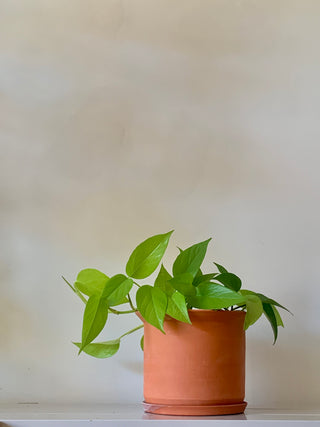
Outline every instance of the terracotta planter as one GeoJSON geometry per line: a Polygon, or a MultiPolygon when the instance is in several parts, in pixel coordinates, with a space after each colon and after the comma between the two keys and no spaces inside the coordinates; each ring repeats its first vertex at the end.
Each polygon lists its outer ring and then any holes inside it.
{"type": "Polygon", "coordinates": [[[167,415],[217,415],[242,413],[247,405],[244,401],[245,389],[245,333],[243,328],[245,313],[236,311],[188,310],[192,325],[186,324],[167,316],[164,323],[165,335],[146,322],[144,328],[144,408],[146,412],[167,415]]]}

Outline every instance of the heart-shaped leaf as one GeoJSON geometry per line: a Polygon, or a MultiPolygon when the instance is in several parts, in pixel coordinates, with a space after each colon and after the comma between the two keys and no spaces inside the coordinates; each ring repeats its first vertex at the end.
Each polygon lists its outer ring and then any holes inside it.
{"type": "Polygon", "coordinates": [[[97,337],[104,327],[106,323],[108,315],[108,302],[106,297],[102,297],[93,295],[88,299],[85,309],[83,318],[82,335],[82,342],[79,353],[89,344],[97,337]]]}
{"type": "Polygon", "coordinates": [[[173,275],[176,276],[187,273],[191,274],[194,279],[204,259],[207,249],[208,244],[211,239],[208,240],[201,242],[190,247],[183,251],[179,254],[174,262],[173,267],[173,275]]]}
{"type": "Polygon", "coordinates": [[[238,291],[240,290],[241,286],[241,281],[239,277],[232,273],[226,272],[225,272],[216,276],[215,279],[216,280],[223,284],[225,286],[237,292],[238,291]]]}
{"type": "Polygon", "coordinates": [[[129,301],[127,297],[124,297],[123,299],[116,304],[113,304],[113,306],[116,306],[128,303],[129,301]]]}
{"type": "Polygon", "coordinates": [[[133,285],[133,280],[121,274],[117,274],[109,279],[105,286],[103,291],[102,296],[107,298],[109,306],[117,305],[125,302],[125,298],[131,289],[133,285]]]}
{"type": "Polygon", "coordinates": [[[260,293],[256,293],[257,297],[258,295],[262,302],[262,303],[266,303],[269,304],[274,305],[281,308],[285,310],[291,314],[292,314],[288,309],[280,304],[276,301],[272,299],[267,297],[264,295],[260,293]]]}
{"type": "Polygon", "coordinates": [[[169,240],[173,230],[165,234],[159,234],[151,237],[147,239],[137,246],[131,254],[126,266],[126,271],[127,275],[133,278],[138,279],[142,279],[147,277],[153,273],[158,266],[163,256],[168,245],[169,240]]]}
{"type": "Polygon", "coordinates": [[[195,280],[203,275],[201,268],[199,268],[195,276],[194,275],[194,280],[195,280]]]}
{"type": "Polygon", "coordinates": [[[139,288],[136,295],[136,299],[137,307],[140,313],[145,320],[147,322],[164,332],[163,327],[163,323],[167,306],[167,296],[160,288],[147,285],[144,285],[139,288]]]}
{"type": "Polygon", "coordinates": [[[172,287],[183,295],[187,296],[188,295],[193,296],[191,295],[196,295],[196,287],[192,285],[193,277],[191,273],[186,273],[175,276],[169,282],[172,287]]]}
{"type": "Polygon", "coordinates": [[[284,325],[281,317],[279,312],[275,306],[271,305],[272,308],[274,312],[276,319],[277,323],[277,327],[278,326],[284,327],[284,325]]]}
{"type": "Polygon", "coordinates": [[[245,289],[241,289],[239,292],[240,294],[245,296],[249,295],[253,295],[258,296],[255,292],[245,289]]]}
{"type": "Polygon", "coordinates": [[[158,275],[156,279],[155,278],[154,286],[159,288],[163,291],[168,295],[172,295],[175,291],[175,290],[169,282],[172,278],[172,277],[164,267],[162,264],[158,275]]]}
{"type": "Polygon", "coordinates": [[[77,277],[75,284],[75,288],[79,290],[83,293],[88,296],[97,295],[101,295],[102,292],[106,284],[109,279],[105,274],[95,269],[88,268],[80,271],[77,277]]]}
{"type": "Polygon", "coordinates": [[[140,340],[140,347],[143,352],[144,350],[144,336],[143,334],[140,340]]]}
{"type": "Polygon", "coordinates": [[[278,325],[276,317],[271,304],[267,303],[263,303],[263,307],[264,313],[266,317],[270,323],[273,331],[274,336],[274,340],[273,344],[275,344],[277,339],[278,333],[278,325]]]}
{"type": "Polygon", "coordinates": [[[243,295],[255,295],[259,297],[262,303],[266,303],[271,305],[279,307],[285,310],[291,314],[292,314],[288,309],[280,304],[274,300],[273,299],[269,298],[264,295],[260,293],[256,293],[252,291],[243,289],[241,289],[240,292],[243,295]]]}
{"type": "Polygon", "coordinates": [[[177,291],[176,291],[169,297],[168,298],[168,303],[166,313],[173,318],[186,323],[191,323],[187,309],[186,304],[185,298],[182,294],[177,291]]]}
{"type": "Polygon", "coordinates": [[[262,303],[259,297],[255,295],[247,295],[246,298],[246,314],[244,326],[245,331],[249,326],[253,324],[259,319],[263,312],[263,308],[262,303]]]}
{"type": "MultiPolygon", "coordinates": [[[[88,345],[84,347],[82,351],[91,356],[98,358],[107,358],[112,356],[118,352],[120,345],[120,339],[116,339],[110,341],[95,343],[88,344],[88,345]]],[[[81,343],[77,343],[76,342],[72,343],[75,344],[80,350],[81,346],[81,343]]]]}
{"type": "Polygon", "coordinates": [[[239,294],[235,292],[230,289],[220,285],[209,282],[205,282],[196,287],[197,292],[196,296],[188,297],[186,298],[188,303],[192,306],[197,308],[206,309],[220,309],[229,307],[233,305],[239,305],[245,303],[245,298],[239,294]]]}
{"type": "Polygon", "coordinates": [[[228,273],[227,269],[221,265],[217,263],[214,262],[214,263],[221,274],[222,273],[228,273]]]}
{"type": "Polygon", "coordinates": [[[218,273],[210,273],[208,274],[201,275],[203,274],[201,274],[195,277],[192,283],[194,285],[192,286],[197,286],[201,283],[210,281],[218,275],[218,273]]]}

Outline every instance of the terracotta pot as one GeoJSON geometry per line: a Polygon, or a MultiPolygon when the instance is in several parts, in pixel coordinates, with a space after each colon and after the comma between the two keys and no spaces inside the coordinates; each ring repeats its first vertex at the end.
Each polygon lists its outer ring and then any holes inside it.
{"type": "Polygon", "coordinates": [[[168,415],[216,415],[242,413],[247,405],[244,401],[245,389],[245,333],[243,328],[245,312],[234,311],[189,310],[189,314],[192,325],[186,324],[167,316],[164,323],[165,334],[149,324],[145,322],[144,327],[144,408],[146,412],[168,415]]]}

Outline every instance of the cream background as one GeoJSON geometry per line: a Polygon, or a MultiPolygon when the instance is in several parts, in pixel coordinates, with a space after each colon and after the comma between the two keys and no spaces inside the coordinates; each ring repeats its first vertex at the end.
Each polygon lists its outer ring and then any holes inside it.
{"type": "MultiPolygon", "coordinates": [[[[284,314],[285,330],[281,330],[278,344],[273,348],[271,330],[263,319],[248,331],[247,399],[252,407],[309,408],[320,404],[319,235],[319,186],[320,28],[319,24],[320,4],[317,0],[91,0],[0,0],[1,217],[0,402],[139,402],[142,398],[142,354],[137,343],[140,335],[128,337],[117,357],[105,361],[79,357],[70,341],[80,339],[82,305],[60,279],[61,273],[73,280],[77,271],[87,266],[99,268],[111,275],[123,270],[132,248],[147,236],[176,228],[166,259],[168,265],[176,254],[175,244],[184,247],[213,235],[206,266],[214,259],[229,266],[242,277],[247,288],[263,291],[289,306],[296,316],[284,314]]],[[[124,318],[103,336],[112,339],[131,326],[128,318],[124,318]]]]}

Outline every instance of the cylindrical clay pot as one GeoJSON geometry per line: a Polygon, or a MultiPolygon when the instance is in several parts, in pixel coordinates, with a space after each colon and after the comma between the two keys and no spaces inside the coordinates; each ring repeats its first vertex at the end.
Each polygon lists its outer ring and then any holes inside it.
{"type": "Polygon", "coordinates": [[[164,323],[165,334],[146,322],[144,328],[144,410],[148,412],[166,415],[217,415],[242,413],[247,405],[244,401],[245,389],[245,333],[243,328],[245,312],[233,311],[189,310],[189,314],[192,324],[182,323],[166,315],[164,323]]]}

